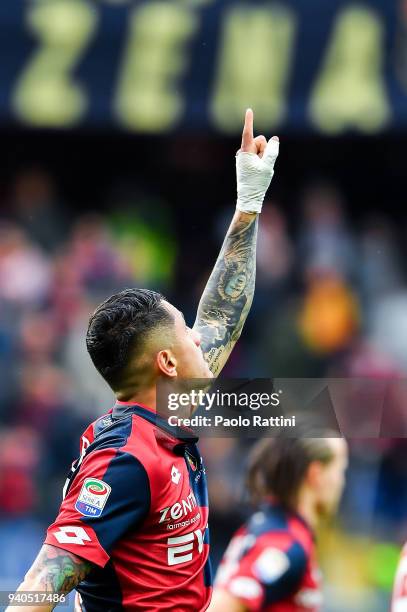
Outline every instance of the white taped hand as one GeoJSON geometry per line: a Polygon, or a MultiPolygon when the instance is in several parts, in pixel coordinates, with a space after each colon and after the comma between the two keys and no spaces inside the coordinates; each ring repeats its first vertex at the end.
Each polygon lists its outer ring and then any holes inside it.
{"type": "Polygon", "coordinates": [[[263,201],[274,174],[274,167],[279,151],[279,140],[272,138],[268,142],[263,155],[261,158],[255,153],[239,151],[236,157],[237,185],[237,210],[248,213],[260,213],[262,208],[263,201]]]}

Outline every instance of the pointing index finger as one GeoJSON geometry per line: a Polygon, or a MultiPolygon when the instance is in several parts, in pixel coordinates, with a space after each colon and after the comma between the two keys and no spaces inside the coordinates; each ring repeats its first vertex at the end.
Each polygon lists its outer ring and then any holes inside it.
{"type": "Polygon", "coordinates": [[[243,129],[242,138],[242,148],[243,150],[251,145],[253,141],[253,111],[251,108],[247,108],[245,116],[245,121],[243,129]]]}

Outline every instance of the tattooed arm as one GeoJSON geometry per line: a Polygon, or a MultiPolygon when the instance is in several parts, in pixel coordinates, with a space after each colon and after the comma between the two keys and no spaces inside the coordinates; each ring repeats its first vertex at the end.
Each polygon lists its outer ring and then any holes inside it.
{"type": "MultiPolygon", "coordinates": [[[[92,564],[69,552],[50,545],[44,544],[33,564],[17,591],[32,592],[45,592],[57,594],[67,594],[71,591],[85,578],[92,568],[92,564]]],[[[57,604],[48,604],[40,604],[29,606],[24,606],[24,612],[47,612],[53,610],[57,604]]],[[[21,610],[21,606],[11,606],[7,608],[6,612],[16,612],[21,610]]]]}
{"type": "Polygon", "coordinates": [[[201,346],[207,362],[215,377],[221,371],[240,335],[252,303],[255,284],[256,250],[258,223],[258,214],[261,210],[263,200],[274,173],[274,166],[278,153],[278,140],[276,136],[267,143],[264,136],[253,137],[253,112],[249,108],[246,115],[242,138],[242,144],[237,156],[237,175],[238,197],[237,210],[234,216],[215,266],[201,299],[194,328],[201,333],[201,346]]]}
{"type": "Polygon", "coordinates": [[[258,215],[236,211],[213,271],[206,286],[200,302],[194,328],[201,333],[201,346],[207,361],[213,374],[217,375],[225,364],[241,332],[252,303],[255,285],[256,249],[258,222],[258,215]]]}

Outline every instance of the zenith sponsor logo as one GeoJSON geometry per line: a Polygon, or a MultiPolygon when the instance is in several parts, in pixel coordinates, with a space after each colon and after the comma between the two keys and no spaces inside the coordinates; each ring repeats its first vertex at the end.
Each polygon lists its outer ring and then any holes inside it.
{"type": "Polygon", "coordinates": [[[192,491],[190,491],[189,495],[185,498],[159,511],[160,513],[160,517],[159,524],[166,522],[175,521],[187,516],[197,508],[197,502],[195,497],[192,491]]]}

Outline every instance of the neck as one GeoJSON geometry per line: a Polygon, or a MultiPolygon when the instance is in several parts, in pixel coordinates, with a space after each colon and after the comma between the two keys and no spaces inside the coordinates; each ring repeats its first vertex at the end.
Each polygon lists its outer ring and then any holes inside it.
{"type": "Polygon", "coordinates": [[[126,390],[120,391],[116,393],[116,399],[123,402],[130,403],[139,404],[143,404],[147,406],[153,410],[156,410],[156,390],[155,386],[152,388],[147,389],[131,390],[126,390]]]}
{"type": "Polygon", "coordinates": [[[308,489],[304,487],[300,492],[299,496],[296,510],[301,517],[315,530],[318,526],[319,520],[319,515],[315,498],[314,493],[308,489]]]}

